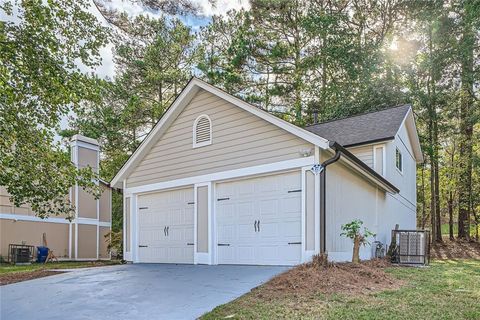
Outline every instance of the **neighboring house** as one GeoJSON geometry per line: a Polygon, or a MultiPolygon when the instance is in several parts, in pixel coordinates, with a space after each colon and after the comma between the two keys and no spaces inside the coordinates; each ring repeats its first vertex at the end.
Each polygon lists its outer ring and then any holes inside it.
{"type": "MultiPolygon", "coordinates": [[[[54,254],[60,259],[84,260],[110,259],[105,236],[110,233],[111,225],[111,189],[107,182],[99,181],[103,191],[101,197],[97,200],[80,187],[74,187],[69,192],[69,197],[76,209],[75,218],[71,223],[62,216],[53,216],[46,219],[37,218],[29,206],[16,207],[9,201],[9,195],[4,187],[0,187],[0,257],[8,258],[8,244],[24,244],[36,246],[41,246],[43,233],[46,233],[48,247],[53,250],[54,254]]],[[[73,163],[78,167],[90,167],[97,172],[99,168],[99,145],[96,140],[79,135],[75,135],[71,141],[71,153],[73,163]]]]}
{"type": "MultiPolygon", "coordinates": [[[[352,241],[340,236],[341,225],[358,218],[364,221],[365,226],[377,234],[376,239],[385,244],[390,241],[391,230],[398,224],[403,229],[416,229],[416,162],[422,162],[422,155],[411,108],[406,106],[312,126],[303,129],[278,118],[194,77],[143,142],[113,179],[110,185],[124,189],[124,256],[126,260],[136,262],[219,264],[293,265],[312,259],[313,254],[328,252],[329,258],[338,261],[351,259],[352,241]]],[[[361,250],[362,258],[371,258],[371,248],[367,247],[361,250]]]]}

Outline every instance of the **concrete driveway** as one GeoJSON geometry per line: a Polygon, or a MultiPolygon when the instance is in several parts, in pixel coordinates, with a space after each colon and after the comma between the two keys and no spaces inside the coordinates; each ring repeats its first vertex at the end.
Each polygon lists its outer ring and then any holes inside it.
{"type": "Polygon", "coordinates": [[[103,319],[194,319],[217,306],[239,297],[287,268],[283,267],[237,266],[165,265],[161,264],[135,264],[85,269],[0,287],[0,320],[19,319],[103,319]]]}

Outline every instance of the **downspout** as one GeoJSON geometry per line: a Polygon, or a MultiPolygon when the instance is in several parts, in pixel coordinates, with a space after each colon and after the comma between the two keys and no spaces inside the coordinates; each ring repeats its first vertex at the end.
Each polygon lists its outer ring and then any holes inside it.
{"type": "MultiPolygon", "coordinates": [[[[321,189],[320,198],[320,232],[321,236],[320,247],[320,253],[322,254],[326,252],[326,169],[330,164],[334,163],[340,159],[341,153],[339,149],[335,148],[335,155],[331,158],[330,158],[325,161],[320,165],[321,169],[320,176],[320,191],[321,189]]],[[[332,149],[336,144],[336,142],[330,141],[329,145],[332,149]]]]}

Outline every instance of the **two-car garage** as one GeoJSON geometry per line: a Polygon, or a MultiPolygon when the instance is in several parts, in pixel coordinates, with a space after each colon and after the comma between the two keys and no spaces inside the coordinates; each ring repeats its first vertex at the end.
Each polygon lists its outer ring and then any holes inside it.
{"type": "MultiPolygon", "coordinates": [[[[302,184],[300,171],[283,173],[216,183],[214,185],[213,210],[214,228],[207,228],[213,242],[214,262],[220,264],[287,265],[301,263],[302,205],[302,184]]],[[[195,221],[194,186],[185,188],[147,194],[138,196],[138,261],[150,263],[194,263],[195,221]]]]}

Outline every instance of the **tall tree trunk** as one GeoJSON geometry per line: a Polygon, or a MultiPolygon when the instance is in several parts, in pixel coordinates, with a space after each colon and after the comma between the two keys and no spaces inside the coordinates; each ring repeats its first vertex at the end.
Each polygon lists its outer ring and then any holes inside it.
{"type": "Polygon", "coordinates": [[[421,174],[422,188],[421,186],[422,202],[422,212],[421,229],[424,229],[425,227],[426,222],[427,218],[426,209],[425,187],[425,163],[422,164],[421,174]]]}
{"type": "Polygon", "coordinates": [[[463,32],[460,41],[461,85],[460,110],[460,142],[459,146],[460,152],[459,197],[458,234],[458,238],[469,239],[471,199],[472,187],[472,171],[473,163],[472,159],[473,155],[472,145],[473,125],[472,116],[473,106],[474,74],[473,65],[474,57],[475,35],[471,20],[473,19],[469,10],[472,10],[472,5],[469,1],[465,6],[465,11],[463,19],[463,32]]]}
{"type": "Polygon", "coordinates": [[[435,203],[436,225],[435,223],[436,233],[436,242],[443,242],[442,235],[441,227],[442,221],[441,221],[440,198],[440,194],[439,189],[440,191],[439,180],[439,153],[438,148],[439,150],[438,131],[438,119],[436,110],[433,107],[433,138],[434,158],[433,156],[434,164],[434,173],[435,195],[434,199],[435,203]]]}
{"type": "Polygon", "coordinates": [[[427,84],[429,101],[427,102],[428,106],[429,124],[428,128],[429,132],[429,138],[430,148],[429,152],[430,158],[430,168],[431,174],[430,178],[431,196],[431,216],[432,240],[442,242],[441,227],[440,205],[439,192],[439,185],[438,144],[438,119],[437,114],[436,79],[434,66],[433,27],[430,25],[429,32],[429,58],[430,62],[429,75],[427,84]]]}
{"type": "Polygon", "coordinates": [[[450,240],[454,240],[454,226],[453,207],[453,200],[454,202],[453,196],[453,192],[449,190],[449,194],[447,202],[448,202],[448,206],[449,222],[449,236],[450,240]]]}

